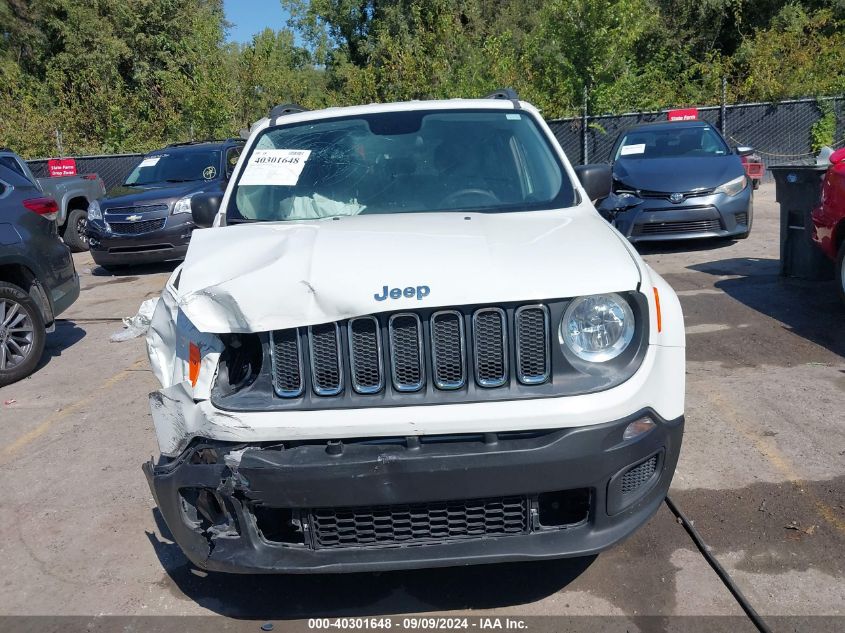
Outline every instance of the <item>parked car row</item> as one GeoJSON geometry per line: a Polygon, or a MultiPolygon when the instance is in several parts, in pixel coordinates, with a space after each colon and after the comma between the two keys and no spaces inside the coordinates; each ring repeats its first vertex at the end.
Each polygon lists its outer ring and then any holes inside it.
{"type": "Polygon", "coordinates": [[[58,205],[55,221],[61,235],[73,252],[87,251],[87,210],[90,203],[102,197],[106,192],[104,181],[96,173],[45,178],[35,178],[25,161],[14,152],[6,148],[0,148],[0,164],[24,177],[32,183],[45,195],[54,199],[58,205]]]}

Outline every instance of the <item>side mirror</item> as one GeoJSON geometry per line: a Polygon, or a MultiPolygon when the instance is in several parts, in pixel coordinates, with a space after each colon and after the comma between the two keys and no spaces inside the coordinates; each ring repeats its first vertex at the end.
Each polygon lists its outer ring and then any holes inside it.
{"type": "Polygon", "coordinates": [[[211,227],[217,214],[218,214],[222,201],[223,193],[219,192],[205,192],[194,195],[191,199],[191,212],[193,221],[198,227],[205,228],[211,227]]]}
{"type": "Polygon", "coordinates": [[[591,201],[599,200],[606,197],[611,193],[612,183],[612,167],[608,164],[590,164],[576,166],[574,169],[579,180],[591,201]]]}
{"type": "Polygon", "coordinates": [[[736,146],[735,149],[735,153],[740,156],[746,156],[750,155],[754,153],[754,148],[749,146],[736,146]]]}

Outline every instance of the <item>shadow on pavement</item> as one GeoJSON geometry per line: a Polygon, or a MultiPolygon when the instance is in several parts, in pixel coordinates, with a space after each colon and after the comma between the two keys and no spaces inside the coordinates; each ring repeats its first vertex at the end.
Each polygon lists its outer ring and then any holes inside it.
{"type": "Polygon", "coordinates": [[[56,327],[55,331],[47,335],[45,349],[35,371],[38,371],[44,367],[55,357],[61,356],[64,351],[70,348],[81,340],[86,336],[87,332],[78,326],[73,321],[63,320],[57,320],[55,323],[56,327]]]}
{"type": "MultiPolygon", "coordinates": [[[[533,603],[560,593],[556,602],[533,613],[562,613],[579,594],[589,594],[630,617],[675,613],[679,591],[677,574],[713,574],[684,531],[664,506],[655,516],[628,539],[597,557],[374,574],[278,576],[210,574],[196,570],[173,541],[157,510],[153,512],[159,534],[145,533],[166,572],[160,584],[179,599],[188,599],[213,612],[230,617],[273,620],[321,617],[406,614],[455,610],[494,609],[533,603]]],[[[753,574],[777,575],[815,570],[821,588],[845,574],[845,510],[845,476],[829,480],[770,483],[761,481],[739,489],[723,490],[700,489],[672,490],[670,495],[697,527],[709,547],[720,557],[730,553],[731,567],[753,574]]],[[[716,604],[733,604],[726,588],[723,595],[709,597],[716,604]]],[[[707,587],[719,582],[714,575],[701,581],[707,587]]]]}
{"type": "Polygon", "coordinates": [[[101,266],[95,265],[91,271],[92,276],[99,277],[121,277],[153,274],[160,273],[170,273],[182,262],[177,260],[172,261],[150,264],[119,266],[114,266],[107,269],[101,266]]]}
{"type": "MultiPolygon", "coordinates": [[[[168,576],[164,582],[179,597],[185,596],[211,611],[234,618],[289,619],[317,617],[412,613],[426,611],[498,608],[538,601],[563,589],[584,572],[596,560],[595,556],[562,560],[392,572],[325,575],[240,575],[200,572],[186,559],[177,545],[147,531],[147,536],[168,576]]],[[[168,540],[170,533],[156,508],[153,513],[159,533],[168,540]]]]}
{"type": "Polygon", "coordinates": [[[688,268],[708,274],[729,277],[715,282],[715,287],[737,301],[782,323],[786,329],[840,356],[845,356],[845,307],[837,296],[835,282],[810,281],[781,277],[778,259],[734,258],[693,265],[688,268]]]}

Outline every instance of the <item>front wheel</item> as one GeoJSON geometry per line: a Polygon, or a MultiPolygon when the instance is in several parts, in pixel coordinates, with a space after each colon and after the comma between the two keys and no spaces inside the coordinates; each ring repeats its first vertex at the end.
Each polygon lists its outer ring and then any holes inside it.
{"type": "Polygon", "coordinates": [[[838,293],[842,301],[845,302],[845,241],[843,241],[839,248],[836,262],[837,266],[836,266],[838,273],[838,293]]]}
{"type": "Polygon", "coordinates": [[[89,250],[87,232],[87,211],[82,209],[73,209],[69,212],[64,231],[63,238],[65,242],[70,248],[72,252],[81,252],[89,250]]]}
{"type": "Polygon", "coordinates": [[[40,359],[44,349],[46,338],[46,331],[41,314],[36,304],[26,292],[17,286],[0,281],[0,386],[11,384],[31,374],[40,359]]]}

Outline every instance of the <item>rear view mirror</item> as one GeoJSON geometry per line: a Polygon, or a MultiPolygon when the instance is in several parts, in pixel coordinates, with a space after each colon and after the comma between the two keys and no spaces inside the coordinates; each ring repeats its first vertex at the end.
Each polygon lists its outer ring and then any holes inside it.
{"type": "Polygon", "coordinates": [[[587,195],[592,202],[606,197],[611,193],[612,177],[612,167],[608,164],[589,164],[574,167],[577,176],[587,195]]]}
{"type": "Polygon", "coordinates": [[[749,146],[737,146],[735,149],[735,153],[740,156],[747,156],[754,153],[754,148],[749,146]]]}
{"type": "Polygon", "coordinates": [[[223,194],[219,192],[207,192],[194,195],[191,199],[191,212],[193,221],[198,227],[207,228],[212,226],[215,218],[219,211],[221,205],[223,194]]]}

